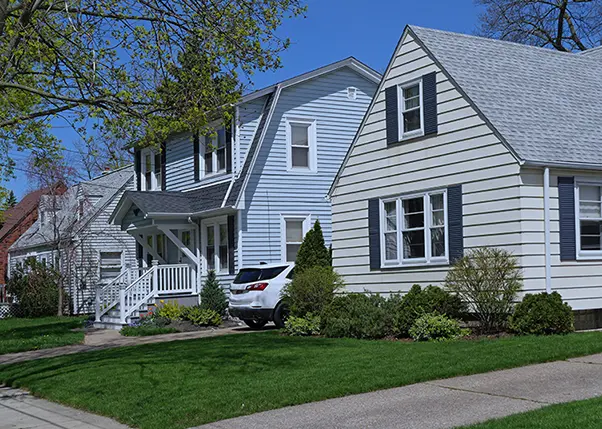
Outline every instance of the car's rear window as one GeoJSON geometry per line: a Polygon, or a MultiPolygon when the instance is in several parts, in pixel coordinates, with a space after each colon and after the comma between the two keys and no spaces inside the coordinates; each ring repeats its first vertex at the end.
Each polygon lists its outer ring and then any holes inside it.
{"type": "Polygon", "coordinates": [[[253,268],[241,269],[236,277],[233,282],[235,284],[241,284],[253,282],[263,280],[267,280],[275,278],[287,268],[287,266],[280,266],[282,267],[260,268],[253,268]]]}

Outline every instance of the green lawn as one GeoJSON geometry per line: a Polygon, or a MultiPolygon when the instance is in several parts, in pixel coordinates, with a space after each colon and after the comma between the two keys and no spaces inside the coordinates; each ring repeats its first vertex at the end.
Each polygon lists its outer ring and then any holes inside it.
{"type": "Polygon", "coordinates": [[[499,419],[472,426],[467,427],[464,429],[580,429],[597,429],[602,427],[602,397],[598,397],[593,399],[549,406],[544,408],[499,419]]]}
{"type": "Polygon", "coordinates": [[[115,418],[127,424],[145,429],[158,428],[184,428],[236,416],[297,404],[459,375],[477,373],[602,352],[602,333],[596,332],[549,337],[514,337],[495,340],[461,341],[442,343],[416,343],[315,338],[285,337],[274,331],[111,349],[40,360],[0,367],[0,382],[23,387],[42,397],[115,418]]]}
{"type": "Polygon", "coordinates": [[[76,332],[70,331],[74,328],[82,328],[85,318],[80,317],[44,317],[46,318],[28,319],[16,318],[0,319],[0,355],[8,353],[56,347],[83,342],[84,336],[84,332],[76,332]]]}

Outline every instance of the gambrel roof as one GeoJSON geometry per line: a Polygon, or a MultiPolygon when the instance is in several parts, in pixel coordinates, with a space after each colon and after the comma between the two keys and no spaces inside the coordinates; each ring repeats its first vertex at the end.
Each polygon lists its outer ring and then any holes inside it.
{"type": "Polygon", "coordinates": [[[576,54],[480,37],[409,26],[409,30],[445,72],[447,72],[503,138],[520,160],[528,164],[602,167],[602,57],[594,50],[589,54],[576,54]]]}

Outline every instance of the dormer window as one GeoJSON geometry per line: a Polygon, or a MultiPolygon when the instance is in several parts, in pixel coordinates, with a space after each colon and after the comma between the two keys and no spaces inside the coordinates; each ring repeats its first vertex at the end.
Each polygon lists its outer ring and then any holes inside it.
{"type": "Polygon", "coordinates": [[[405,84],[400,86],[401,98],[400,96],[401,105],[400,107],[402,128],[401,126],[402,134],[401,139],[423,135],[423,114],[422,91],[422,80],[405,84]]]}
{"type": "Polygon", "coordinates": [[[142,162],[141,163],[141,189],[145,191],[150,191],[161,190],[161,184],[162,180],[161,173],[161,164],[160,155],[148,148],[142,150],[141,155],[142,162]]]}
{"type": "Polygon", "coordinates": [[[217,174],[226,172],[226,134],[224,128],[220,128],[214,135],[205,136],[204,141],[204,153],[203,157],[204,173],[205,176],[217,174]]]}

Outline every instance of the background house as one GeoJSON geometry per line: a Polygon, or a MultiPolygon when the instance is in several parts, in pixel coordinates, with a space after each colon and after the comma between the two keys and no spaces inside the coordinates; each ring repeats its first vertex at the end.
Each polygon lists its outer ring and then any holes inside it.
{"type": "Polygon", "coordinates": [[[441,284],[452,262],[468,249],[479,247],[502,247],[517,255],[524,277],[524,292],[557,291],[580,315],[576,321],[582,326],[600,326],[602,302],[602,187],[602,57],[599,49],[577,54],[410,26],[406,28],[394,52],[382,82],[331,190],[333,209],[333,255],[335,268],[344,276],[351,291],[407,292],[412,284],[441,284]]]}
{"type": "MultiPolygon", "coordinates": [[[[205,136],[182,134],[169,139],[158,154],[146,148],[136,154],[138,191],[125,193],[112,216],[112,221],[137,239],[139,246],[142,266],[148,267],[157,260],[158,285],[153,286],[157,296],[176,298],[185,303],[197,303],[199,288],[208,270],[215,270],[223,286],[227,289],[239,267],[262,263],[294,261],[304,234],[318,218],[322,224],[326,241],[331,240],[331,213],[326,194],[371,100],[380,78],[379,74],[354,58],[348,58],[246,95],[234,108],[234,120],[230,127],[215,123],[215,133],[205,136]]],[[[128,287],[128,292],[144,282],[143,278],[128,287]]],[[[136,314],[132,306],[125,318],[136,314]]],[[[109,308],[118,304],[102,301],[109,308]]],[[[150,269],[145,276],[152,277],[150,269]]]]}
{"type": "Polygon", "coordinates": [[[39,261],[53,265],[59,270],[64,281],[65,289],[72,301],[73,310],[76,314],[93,312],[94,308],[95,289],[97,285],[109,283],[127,267],[136,265],[135,242],[130,236],[108,222],[108,218],[119,198],[128,188],[134,188],[134,170],[131,166],[105,173],[91,180],[80,183],[71,187],[62,195],[43,195],[38,208],[38,218],[31,226],[9,249],[9,257],[11,269],[28,258],[34,257],[39,261]]]}

